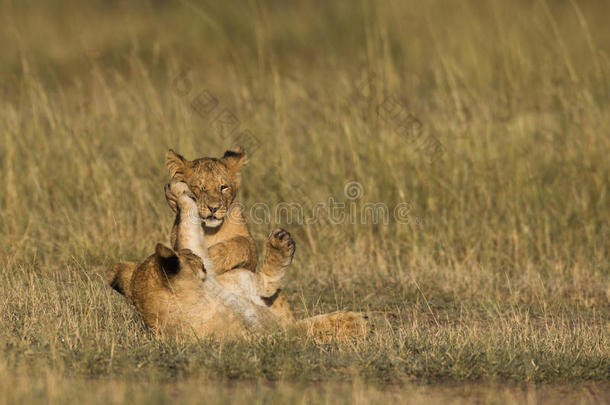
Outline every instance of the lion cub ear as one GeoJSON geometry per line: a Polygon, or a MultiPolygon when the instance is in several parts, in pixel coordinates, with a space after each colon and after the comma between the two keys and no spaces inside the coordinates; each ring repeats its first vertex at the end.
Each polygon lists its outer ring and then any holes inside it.
{"type": "Polygon", "coordinates": [[[178,181],[184,181],[185,170],[190,163],[189,161],[179,154],[178,154],[171,149],[170,148],[166,154],[166,165],[172,178],[178,181]]]}
{"type": "Polygon", "coordinates": [[[180,261],[178,256],[176,252],[172,249],[158,242],[155,249],[155,255],[158,262],[166,274],[170,275],[178,273],[180,269],[180,261]]]}
{"type": "Polygon", "coordinates": [[[240,146],[236,146],[226,151],[223,156],[220,160],[228,169],[230,174],[234,179],[235,181],[239,181],[238,173],[241,167],[247,163],[247,156],[245,150],[240,146]]]}

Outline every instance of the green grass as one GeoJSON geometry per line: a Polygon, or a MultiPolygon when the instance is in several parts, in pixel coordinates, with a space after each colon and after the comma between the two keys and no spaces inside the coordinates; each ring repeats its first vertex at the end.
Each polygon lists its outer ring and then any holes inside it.
{"type": "Polygon", "coordinates": [[[138,1],[125,3],[54,1],[1,2],[0,118],[0,389],[7,402],[71,398],[90,401],[105,395],[107,384],[116,392],[113,401],[146,402],[148,398],[174,398],[189,402],[209,391],[216,402],[259,395],[270,401],[331,401],[360,391],[371,401],[443,399],[453,395],[518,403],[531,395],[523,383],[546,383],[531,393],[573,391],[575,403],[607,397],[610,374],[610,278],[609,253],[610,196],[610,28],[605,21],[610,7],[604,2],[449,2],[299,2],[197,3],[188,0],[168,3],[138,1]],[[161,190],[167,178],[163,155],[170,146],[189,158],[219,155],[236,140],[217,133],[211,119],[199,116],[190,105],[205,90],[240,120],[239,131],[253,134],[240,139],[251,151],[239,200],[249,207],[264,201],[272,210],[281,202],[299,203],[309,215],[315,204],[332,198],[361,214],[366,203],[408,204],[408,223],[333,223],[326,214],[313,223],[287,223],[286,217],[249,225],[260,249],[271,227],[286,226],[297,240],[296,259],[286,277],[285,289],[298,317],[340,309],[370,311],[376,323],[372,335],[349,346],[319,345],[290,333],[225,343],[207,341],[185,345],[151,336],[131,306],[102,282],[103,269],[121,260],[143,260],[158,241],[167,241],[172,218],[161,190]],[[435,158],[412,137],[404,137],[396,121],[376,113],[377,104],[397,99],[421,124],[423,136],[434,136],[445,151],[435,158]],[[362,195],[353,201],[343,191],[351,181],[360,183],[362,195]],[[373,77],[374,94],[362,82],[373,77]],[[175,79],[186,71],[189,85],[175,79]]]}

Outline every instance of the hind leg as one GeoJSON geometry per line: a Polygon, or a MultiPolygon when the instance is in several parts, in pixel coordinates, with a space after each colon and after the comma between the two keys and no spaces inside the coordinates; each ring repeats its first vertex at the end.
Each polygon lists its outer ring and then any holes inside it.
{"type": "Polygon", "coordinates": [[[343,340],[353,338],[362,338],[370,331],[370,323],[367,315],[360,313],[344,311],[337,311],[331,313],[319,315],[301,320],[297,322],[296,326],[298,330],[303,331],[314,338],[318,343],[327,343],[334,339],[343,340]]]}
{"type": "Polygon", "coordinates": [[[286,296],[280,289],[282,279],[285,273],[285,269],[292,263],[296,245],[289,232],[280,228],[271,232],[267,242],[265,257],[261,268],[257,273],[259,288],[259,293],[265,303],[279,319],[281,324],[285,326],[289,326],[295,324],[295,319],[286,296]]]}
{"type": "Polygon", "coordinates": [[[293,325],[296,321],[292,311],[289,303],[285,295],[282,291],[278,289],[274,295],[270,297],[264,297],[262,298],[265,303],[269,308],[278,318],[281,324],[286,327],[293,325]]]}
{"type": "Polygon", "coordinates": [[[265,256],[263,264],[258,272],[259,278],[259,293],[262,297],[269,298],[273,296],[278,292],[285,270],[292,262],[296,246],[294,241],[288,231],[278,228],[271,232],[267,242],[265,256]]]}

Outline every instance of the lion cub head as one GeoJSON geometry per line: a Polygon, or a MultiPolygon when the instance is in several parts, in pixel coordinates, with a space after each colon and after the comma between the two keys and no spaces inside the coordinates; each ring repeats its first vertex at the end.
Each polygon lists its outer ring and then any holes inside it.
{"type": "Polygon", "coordinates": [[[246,153],[240,146],[226,151],[221,159],[208,157],[200,158],[190,161],[170,149],[166,155],[166,165],[173,179],[185,182],[196,196],[199,212],[204,226],[211,228],[219,227],[224,222],[230,207],[236,195],[240,180],[239,170],[246,162],[246,153]]]}
{"type": "Polygon", "coordinates": [[[190,289],[193,285],[197,285],[206,279],[206,271],[202,259],[187,249],[183,249],[178,252],[160,243],[155,247],[155,254],[149,258],[147,266],[151,266],[162,276],[161,279],[174,291],[178,290],[190,289]]]}
{"type": "Polygon", "coordinates": [[[192,302],[200,301],[206,280],[206,272],[202,260],[188,249],[176,251],[162,244],[156,244],[155,253],[150,256],[134,270],[128,296],[136,307],[143,318],[144,322],[154,331],[158,333],[180,333],[189,322],[184,321],[185,312],[192,311],[192,302]]]}

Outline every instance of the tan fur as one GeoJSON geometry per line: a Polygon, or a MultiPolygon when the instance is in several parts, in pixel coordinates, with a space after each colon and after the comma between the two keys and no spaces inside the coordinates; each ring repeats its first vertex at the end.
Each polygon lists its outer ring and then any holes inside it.
{"type": "Polygon", "coordinates": [[[137,263],[129,262],[123,262],[114,265],[109,271],[107,275],[107,281],[113,289],[124,295],[129,299],[131,299],[131,281],[134,271],[137,266],[137,263]]]}
{"type": "MultiPolygon", "coordinates": [[[[186,183],[196,199],[202,221],[206,244],[210,257],[214,263],[219,282],[229,289],[234,289],[236,275],[224,274],[238,268],[256,271],[258,256],[254,241],[249,231],[240,207],[233,204],[241,181],[239,170],[247,161],[246,152],[239,146],[225,152],[222,158],[205,157],[190,161],[170,149],[166,155],[166,165],[173,180],[186,183]],[[209,207],[218,208],[214,213],[209,207]]],[[[283,293],[278,290],[286,267],[291,264],[295,249],[295,243],[287,231],[277,228],[269,236],[266,246],[266,254],[257,276],[260,296],[266,298],[265,303],[286,323],[292,322],[294,318],[288,302],[283,293]]],[[[176,197],[166,191],[166,198],[171,208],[176,212],[176,197]]],[[[171,244],[175,246],[177,216],[171,235],[171,244]]]]}
{"type": "MultiPolygon", "coordinates": [[[[124,263],[114,266],[110,271],[109,283],[118,291],[130,298],[149,327],[158,334],[201,337],[212,335],[220,338],[254,332],[268,332],[279,326],[293,327],[312,336],[318,341],[325,342],[335,338],[342,339],[363,335],[366,331],[367,320],[361,314],[346,312],[336,312],[295,322],[290,310],[290,318],[283,318],[268,305],[267,300],[273,300],[281,306],[288,303],[278,299],[278,290],[274,297],[262,298],[259,289],[266,285],[258,279],[264,275],[244,269],[234,269],[221,275],[216,275],[214,262],[210,260],[205,247],[205,235],[198,219],[198,208],[193,195],[185,183],[173,182],[165,188],[175,201],[178,214],[175,232],[176,238],[174,249],[158,244],[153,255],[137,266],[132,263],[124,263]]],[[[284,235],[280,240],[286,240],[289,236],[284,235]]]]}
{"type": "MultiPolygon", "coordinates": [[[[240,182],[239,169],[246,163],[246,153],[239,148],[232,151],[227,151],[222,158],[201,158],[190,161],[171,150],[166,153],[166,164],[173,180],[180,181],[186,183],[191,191],[195,195],[206,237],[206,245],[216,266],[216,270],[219,275],[234,268],[244,268],[255,271],[257,263],[256,247],[247,227],[240,206],[232,205],[235,199],[240,182]]],[[[176,205],[174,199],[171,195],[165,194],[169,205],[176,213],[176,205]]],[[[172,233],[172,244],[175,244],[175,224],[172,233]]]]}
{"type": "Polygon", "coordinates": [[[297,330],[311,336],[319,343],[328,343],[333,340],[344,340],[356,337],[363,337],[368,333],[370,326],[367,316],[360,313],[345,311],[337,311],[331,313],[319,315],[303,319],[295,323],[297,330]]]}
{"type": "Polygon", "coordinates": [[[236,269],[231,272],[237,279],[233,282],[240,288],[235,291],[225,288],[216,279],[214,264],[209,258],[199,217],[198,208],[194,198],[186,184],[181,182],[174,182],[166,187],[166,192],[170,192],[175,198],[178,214],[174,250],[158,243],[155,253],[134,269],[131,265],[124,264],[113,267],[116,289],[125,293],[132,301],[148,326],[157,333],[184,336],[192,335],[199,337],[214,335],[221,338],[252,332],[267,331],[279,325],[278,319],[257,294],[257,284],[253,277],[254,273],[244,269],[236,269]],[[132,274],[130,282],[126,279],[132,274]]]}
{"type": "Polygon", "coordinates": [[[207,279],[201,259],[188,249],[177,252],[159,243],[154,253],[135,269],[131,283],[132,301],[148,326],[157,334],[166,335],[203,337],[213,335],[220,338],[270,330],[278,324],[272,312],[265,306],[255,304],[247,299],[232,293],[221,287],[211,279],[207,279]]]}

